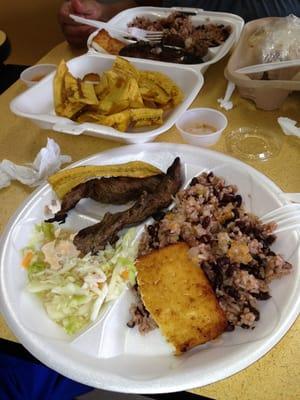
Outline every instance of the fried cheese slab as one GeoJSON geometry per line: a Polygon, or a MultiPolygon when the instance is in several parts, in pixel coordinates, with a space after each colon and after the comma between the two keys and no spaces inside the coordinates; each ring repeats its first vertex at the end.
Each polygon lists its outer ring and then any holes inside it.
{"type": "Polygon", "coordinates": [[[93,39],[93,44],[97,50],[97,46],[99,46],[104,49],[107,53],[115,55],[118,55],[120,51],[126,44],[121,41],[110,36],[108,32],[106,30],[102,29],[98,32],[98,33],[93,39]]]}
{"type": "Polygon", "coordinates": [[[195,346],[205,343],[216,338],[226,329],[227,323],[225,315],[219,304],[207,278],[200,267],[188,257],[188,246],[184,243],[178,243],[152,252],[139,258],[136,263],[137,271],[137,279],[143,303],[157,324],[169,343],[175,347],[175,354],[179,355],[195,346]]]}

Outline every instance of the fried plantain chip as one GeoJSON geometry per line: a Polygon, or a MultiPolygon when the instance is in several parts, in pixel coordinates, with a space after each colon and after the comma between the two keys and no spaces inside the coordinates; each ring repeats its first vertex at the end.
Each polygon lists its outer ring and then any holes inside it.
{"type": "Polygon", "coordinates": [[[155,71],[141,71],[140,74],[140,79],[148,81],[150,81],[154,84],[157,85],[167,93],[171,98],[174,106],[178,104],[183,100],[184,96],[182,91],[181,90],[169,77],[162,73],[155,71]]]}
{"type": "Polygon", "coordinates": [[[103,73],[100,78],[100,79],[99,83],[95,84],[94,88],[97,98],[99,99],[105,95],[109,92],[109,84],[108,77],[106,73],[103,73]]]}
{"type": "Polygon", "coordinates": [[[80,94],[79,87],[80,81],[73,76],[68,70],[65,74],[64,79],[64,80],[65,102],[74,102],[72,103],[78,102],[80,98],[80,94]]]}
{"type": "Polygon", "coordinates": [[[171,99],[170,95],[167,94],[165,90],[161,88],[161,87],[151,80],[145,77],[141,77],[139,80],[139,86],[141,95],[144,100],[156,102],[154,103],[161,105],[166,105],[171,99]]]}
{"type": "Polygon", "coordinates": [[[81,79],[85,82],[95,83],[99,83],[100,81],[100,75],[96,73],[88,73],[81,79]]]}
{"type": "Polygon", "coordinates": [[[129,107],[132,108],[140,108],[144,107],[144,104],[143,100],[138,84],[137,80],[134,78],[129,78],[127,82],[127,86],[129,102],[129,107]]]}
{"type": "Polygon", "coordinates": [[[161,109],[143,108],[139,108],[141,109],[134,109],[130,110],[131,124],[135,127],[137,128],[146,126],[150,126],[161,125],[163,122],[163,110],[161,109]]]}
{"type": "Polygon", "coordinates": [[[144,107],[143,100],[139,89],[138,84],[135,78],[131,76],[122,75],[115,71],[109,71],[104,74],[104,81],[102,88],[97,87],[96,89],[98,93],[99,93],[100,90],[105,93],[102,96],[98,94],[99,103],[97,108],[101,114],[108,115],[123,111],[129,108],[139,108],[144,107]]]}
{"type": "Polygon", "coordinates": [[[84,104],[78,102],[74,103],[73,102],[69,102],[58,109],[60,110],[59,115],[72,119],[75,115],[83,109],[84,105],[84,104]]]}
{"type": "Polygon", "coordinates": [[[131,121],[131,115],[129,110],[127,110],[107,116],[106,117],[106,121],[105,121],[107,125],[123,132],[126,131],[131,121]]]}
{"type": "Polygon", "coordinates": [[[87,82],[80,82],[80,90],[82,94],[82,96],[79,101],[84,104],[95,105],[99,104],[97,103],[99,102],[95,92],[94,85],[93,83],[87,82]]]}
{"type": "Polygon", "coordinates": [[[54,107],[56,112],[59,113],[63,107],[64,101],[65,103],[64,86],[64,77],[68,70],[67,66],[64,60],[62,60],[59,65],[56,72],[54,79],[54,107]]]}
{"type": "Polygon", "coordinates": [[[138,80],[140,72],[127,60],[121,57],[119,57],[117,56],[113,65],[112,70],[122,75],[128,75],[138,80]]]}
{"type": "Polygon", "coordinates": [[[94,178],[124,176],[142,178],[156,175],[162,173],[159,169],[148,163],[141,161],[133,161],[128,163],[111,165],[95,166],[87,166],[75,167],[70,169],[62,170],[52,175],[48,179],[48,181],[59,198],[61,198],[74,187],[81,183],[94,178]]]}
{"type": "Polygon", "coordinates": [[[98,107],[97,107],[100,114],[106,115],[111,114],[122,111],[129,107],[129,102],[126,76],[122,76],[118,74],[114,71],[108,71],[103,74],[107,82],[108,91],[104,95],[100,97],[98,107]]]}
{"type": "Polygon", "coordinates": [[[94,122],[98,123],[115,128],[116,129],[123,132],[127,129],[129,125],[131,120],[130,117],[130,112],[129,110],[125,110],[118,113],[116,113],[109,115],[100,115],[99,113],[91,111],[87,111],[81,114],[77,119],[77,121],[81,123],[84,122],[94,122]]]}

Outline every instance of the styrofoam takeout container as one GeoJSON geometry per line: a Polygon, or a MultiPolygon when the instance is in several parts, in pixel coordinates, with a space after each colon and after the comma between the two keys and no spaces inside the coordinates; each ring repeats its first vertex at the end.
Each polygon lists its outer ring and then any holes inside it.
{"type": "Polygon", "coordinates": [[[241,96],[245,98],[253,100],[258,108],[265,110],[273,110],[279,108],[283,102],[291,92],[300,90],[300,67],[295,67],[283,68],[272,72],[272,80],[262,80],[262,73],[246,75],[235,71],[241,68],[261,63],[259,58],[260,52],[258,46],[251,47],[248,42],[249,38],[256,30],[274,22],[278,21],[281,17],[268,17],[248,22],[245,26],[240,39],[231,57],[225,70],[225,75],[228,80],[234,83],[237,87],[241,96]]]}
{"type": "Polygon", "coordinates": [[[211,108],[191,108],[183,113],[176,123],[176,126],[184,140],[188,143],[197,146],[207,147],[211,146],[217,142],[221,136],[228,123],[227,119],[225,115],[219,111],[211,108]],[[212,133],[203,134],[191,133],[186,130],[187,125],[189,125],[194,122],[203,123],[214,127],[216,131],[212,133]]]}
{"type": "MultiPolygon", "coordinates": [[[[164,73],[176,83],[182,90],[185,96],[183,101],[178,105],[167,113],[161,126],[154,128],[146,128],[142,131],[132,131],[122,132],[110,127],[94,123],[78,123],[66,118],[56,115],[54,110],[53,93],[53,85],[54,73],[45,78],[40,82],[15,98],[10,104],[11,111],[22,117],[28,118],[42,128],[74,135],[84,134],[129,143],[143,143],[152,141],[159,135],[172,127],[175,122],[180,116],[190,105],[195,98],[202,87],[204,82],[202,74],[193,70],[180,65],[173,65],[169,64],[161,65],[150,60],[132,59],[131,57],[130,61],[134,66],[140,70],[145,70],[158,71],[164,73]]],[[[116,56],[105,54],[86,54],[71,60],[67,63],[71,73],[78,77],[82,77],[87,73],[91,72],[100,73],[111,69],[116,56]]]]}
{"type": "MultiPolygon", "coordinates": [[[[160,7],[138,7],[125,10],[113,17],[109,22],[113,27],[126,31],[128,23],[132,22],[135,17],[146,17],[153,20],[166,17],[172,12],[176,10],[181,10],[190,13],[190,17],[194,25],[213,23],[228,25],[230,25],[232,29],[232,33],[222,45],[210,48],[204,62],[200,64],[182,64],[154,61],[152,61],[161,65],[183,65],[188,68],[194,69],[199,72],[204,73],[210,65],[214,64],[228,54],[231,49],[238,40],[244,25],[244,20],[240,17],[234,14],[228,13],[206,11],[198,8],[182,7],[171,7],[166,8],[160,7]]],[[[99,30],[97,30],[90,35],[87,44],[90,53],[106,53],[106,51],[98,46],[93,46],[93,39],[97,34],[99,30]]],[[[111,36],[123,40],[120,37],[111,33],[111,36]]]]}

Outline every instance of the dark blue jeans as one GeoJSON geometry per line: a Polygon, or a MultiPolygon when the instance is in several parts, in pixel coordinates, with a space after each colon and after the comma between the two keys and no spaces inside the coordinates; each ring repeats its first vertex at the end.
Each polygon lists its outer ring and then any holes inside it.
{"type": "Polygon", "coordinates": [[[42,364],[28,353],[21,345],[0,339],[0,400],[71,400],[80,395],[93,390],[92,388],[69,379],[61,375],[42,364]]]}

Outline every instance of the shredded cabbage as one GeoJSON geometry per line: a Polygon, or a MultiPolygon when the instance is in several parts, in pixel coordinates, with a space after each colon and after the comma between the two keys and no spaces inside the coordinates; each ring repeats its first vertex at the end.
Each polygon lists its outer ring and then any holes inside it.
{"type": "Polygon", "coordinates": [[[25,257],[27,252],[33,253],[28,268],[28,281],[27,288],[29,292],[37,294],[41,300],[50,318],[63,327],[68,334],[74,334],[90,323],[96,320],[103,304],[116,299],[130,285],[134,285],[136,273],[135,264],[138,243],[136,239],[136,228],[131,228],[118,241],[113,248],[110,244],[96,255],[88,254],[81,258],[72,241],[73,234],[60,228],[56,230],[52,224],[43,223],[36,225],[34,234],[28,246],[22,251],[25,257]]]}

